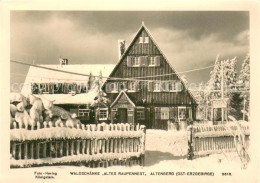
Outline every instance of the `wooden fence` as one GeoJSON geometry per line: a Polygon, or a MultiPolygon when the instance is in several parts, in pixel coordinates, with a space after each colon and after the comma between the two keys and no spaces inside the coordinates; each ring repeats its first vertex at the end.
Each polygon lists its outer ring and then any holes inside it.
{"type": "MultiPolygon", "coordinates": [[[[236,149],[234,138],[238,139],[239,138],[238,134],[237,136],[238,126],[234,125],[223,124],[221,125],[210,125],[194,126],[190,126],[188,127],[189,131],[189,143],[192,147],[192,151],[194,155],[204,155],[209,154],[220,153],[228,151],[235,151],[236,149]]],[[[249,129],[249,125],[245,123],[241,126],[242,132],[245,136],[245,140],[246,146],[247,148],[249,145],[249,135],[250,137],[249,129]]]]}
{"type": "Polygon", "coordinates": [[[77,126],[77,128],[69,128],[61,126],[53,127],[51,122],[50,124],[44,123],[44,127],[40,129],[40,123],[36,130],[29,130],[22,127],[17,128],[17,124],[15,123],[10,135],[10,141],[11,167],[25,167],[49,165],[68,165],[83,164],[90,167],[106,167],[114,165],[129,165],[129,166],[137,164],[142,165],[144,164],[145,141],[146,131],[145,126],[141,125],[131,126],[128,124],[109,124],[87,125],[77,126]]]}

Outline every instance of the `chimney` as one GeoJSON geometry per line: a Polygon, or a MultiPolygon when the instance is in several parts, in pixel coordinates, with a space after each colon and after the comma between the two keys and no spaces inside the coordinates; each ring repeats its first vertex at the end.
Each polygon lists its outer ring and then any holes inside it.
{"type": "Polygon", "coordinates": [[[61,58],[60,56],[59,61],[60,65],[68,65],[68,59],[64,58],[61,58]]]}
{"type": "Polygon", "coordinates": [[[124,54],[125,50],[125,40],[118,40],[118,58],[120,59],[123,54],[124,54]]]}

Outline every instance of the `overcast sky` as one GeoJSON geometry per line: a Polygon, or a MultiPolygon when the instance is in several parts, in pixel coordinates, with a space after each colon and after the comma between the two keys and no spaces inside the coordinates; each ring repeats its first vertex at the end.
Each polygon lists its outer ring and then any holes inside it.
{"type": "MultiPolygon", "coordinates": [[[[220,54],[220,59],[232,58],[237,56],[239,70],[243,60],[249,52],[249,12],[229,12],[217,11],[205,12],[161,11],[155,12],[145,11],[141,12],[131,11],[126,12],[114,11],[107,12],[101,11],[11,11],[11,59],[30,63],[41,64],[58,64],[58,57],[68,58],[70,64],[100,64],[105,63],[116,64],[118,60],[117,45],[117,40],[122,39],[126,40],[126,46],[128,46],[141,25],[143,21],[174,68],[178,71],[183,71],[213,65],[217,54],[220,54]]],[[[11,62],[11,83],[19,82],[23,82],[28,71],[28,66],[15,65],[11,62]]],[[[186,74],[189,83],[208,82],[210,69],[186,74]]]]}

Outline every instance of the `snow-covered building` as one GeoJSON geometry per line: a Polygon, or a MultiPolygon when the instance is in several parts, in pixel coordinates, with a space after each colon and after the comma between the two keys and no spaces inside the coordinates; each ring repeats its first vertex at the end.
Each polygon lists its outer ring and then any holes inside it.
{"type": "MultiPolygon", "coordinates": [[[[61,59],[60,57],[59,62],[61,64],[51,65],[37,65],[37,67],[31,66],[30,67],[23,87],[21,93],[26,96],[29,94],[33,94],[38,97],[48,99],[46,100],[54,101],[54,104],[59,106],[71,112],[72,113],[76,113],[79,119],[89,121],[90,106],[94,104],[102,84],[106,79],[113,69],[115,65],[111,64],[68,64],[68,59],[61,59]],[[81,74],[83,75],[77,75],[69,73],[72,72],[81,74]],[[102,80],[98,77],[93,76],[102,76],[102,80]],[[65,71],[63,72],[57,72],[56,70],[65,71]],[[50,69],[47,69],[41,67],[46,67],[50,69]],[[85,75],[91,75],[89,76],[83,76],[85,75]]],[[[101,113],[109,114],[106,108],[103,109],[106,111],[101,111],[101,113]]],[[[103,120],[109,116],[103,116],[103,120]]]]}
{"type": "Polygon", "coordinates": [[[66,109],[76,113],[80,116],[89,116],[89,110],[88,106],[99,101],[96,96],[100,96],[99,87],[102,86],[102,96],[106,95],[109,102],[107,106],[98,107],[96,113],[95,120],[117,123],[116,122],[134,124],[139,123],[148,126],[146,128],[167,129],[167,124],[176,122],[176,126],[181,121],[185,121],[189,118],[195,120],[197,104],[195,98],[186,87],[185,83],[169,62],[150,33],[146,26],[143,23],[126,50],[124,40],[119,40],[119,60],[116,65],[98,64],[88,65],[69,65],[67,59],[60,59],[60,65],[43,65],[51,70],[47,70],[39,67],[30,67],[28,74],[25,81],[25,86],[22,92],[24,94],[32,93],[40,97],[45,97],[50,100],[55,100],[54,104],[61,106],[66,109]],[[67,72],[74,72],[84,74],[91,74],[94,76],[103,76],[102,79],[94,79],[90,76],[74,75],[67,72]],[[55,69],[64,71],[68,73],[54,71],[55,69]]]}
{"type": "Polygon", "coordinates": [[[103,89],[106,93],[112,104],[110,106],[112,122],[116,121],[133,124],[139,123],[148,126],[146,128],[167,129],[169,122],[178,125],[180,121],[192,120],[196,120],[196,112],[197,104],[195,99],[186,86],[185,83],[170,63],[155,41],[147,27],[143,23],[126,50],[124,51],[109,77],[103,86],[103,89]],[[112,78],[120,78],[120,81],[112,78]]]}

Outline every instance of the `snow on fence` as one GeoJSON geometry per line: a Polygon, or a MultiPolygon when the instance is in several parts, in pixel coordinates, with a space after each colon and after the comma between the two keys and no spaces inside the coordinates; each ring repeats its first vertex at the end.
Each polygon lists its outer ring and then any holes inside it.
{"type": "Polygon", "coordinates": [[[58,164],[56,165],[69,164],[84,164],[90,167],[106,167],[114,165],[136,165],[134,164],[144,165],[145,139],[146,133],[146,129],[144,125],[131,126],[128,124],[109,124],[87,125],[77,125],[77,128],[73,128],[63,127],[63,125],[55,127],[51,124],[44,123],[44,128],[40,128],[40,123],[36,130],[31,130],[25,129],[21,126],[17,127],[17,123],[14,123],[14,129],[10,129],[10,139],[11,167],[26,167],[47,165],[58,164]]]}
{"type": "MultiPolygon", "coordinates": [[[[190,144],[191,142],[194,155],[204,155],[208,154],[221,153],[227,151],[234,151],[236,150],[236,146],[234,141],[234,137],[239,138],[236,134],[236,131],[239,131],[238,126],[234,125],[227,124],[223,124],[221,125],[210,125],[194,126],[190,126],[188,127],[189,131],[189,142],[190,144]]],[[[249,125],[245,123],[240,127],[245,135],[245,140],[247,148],[249,145],[249,125]]]]}

